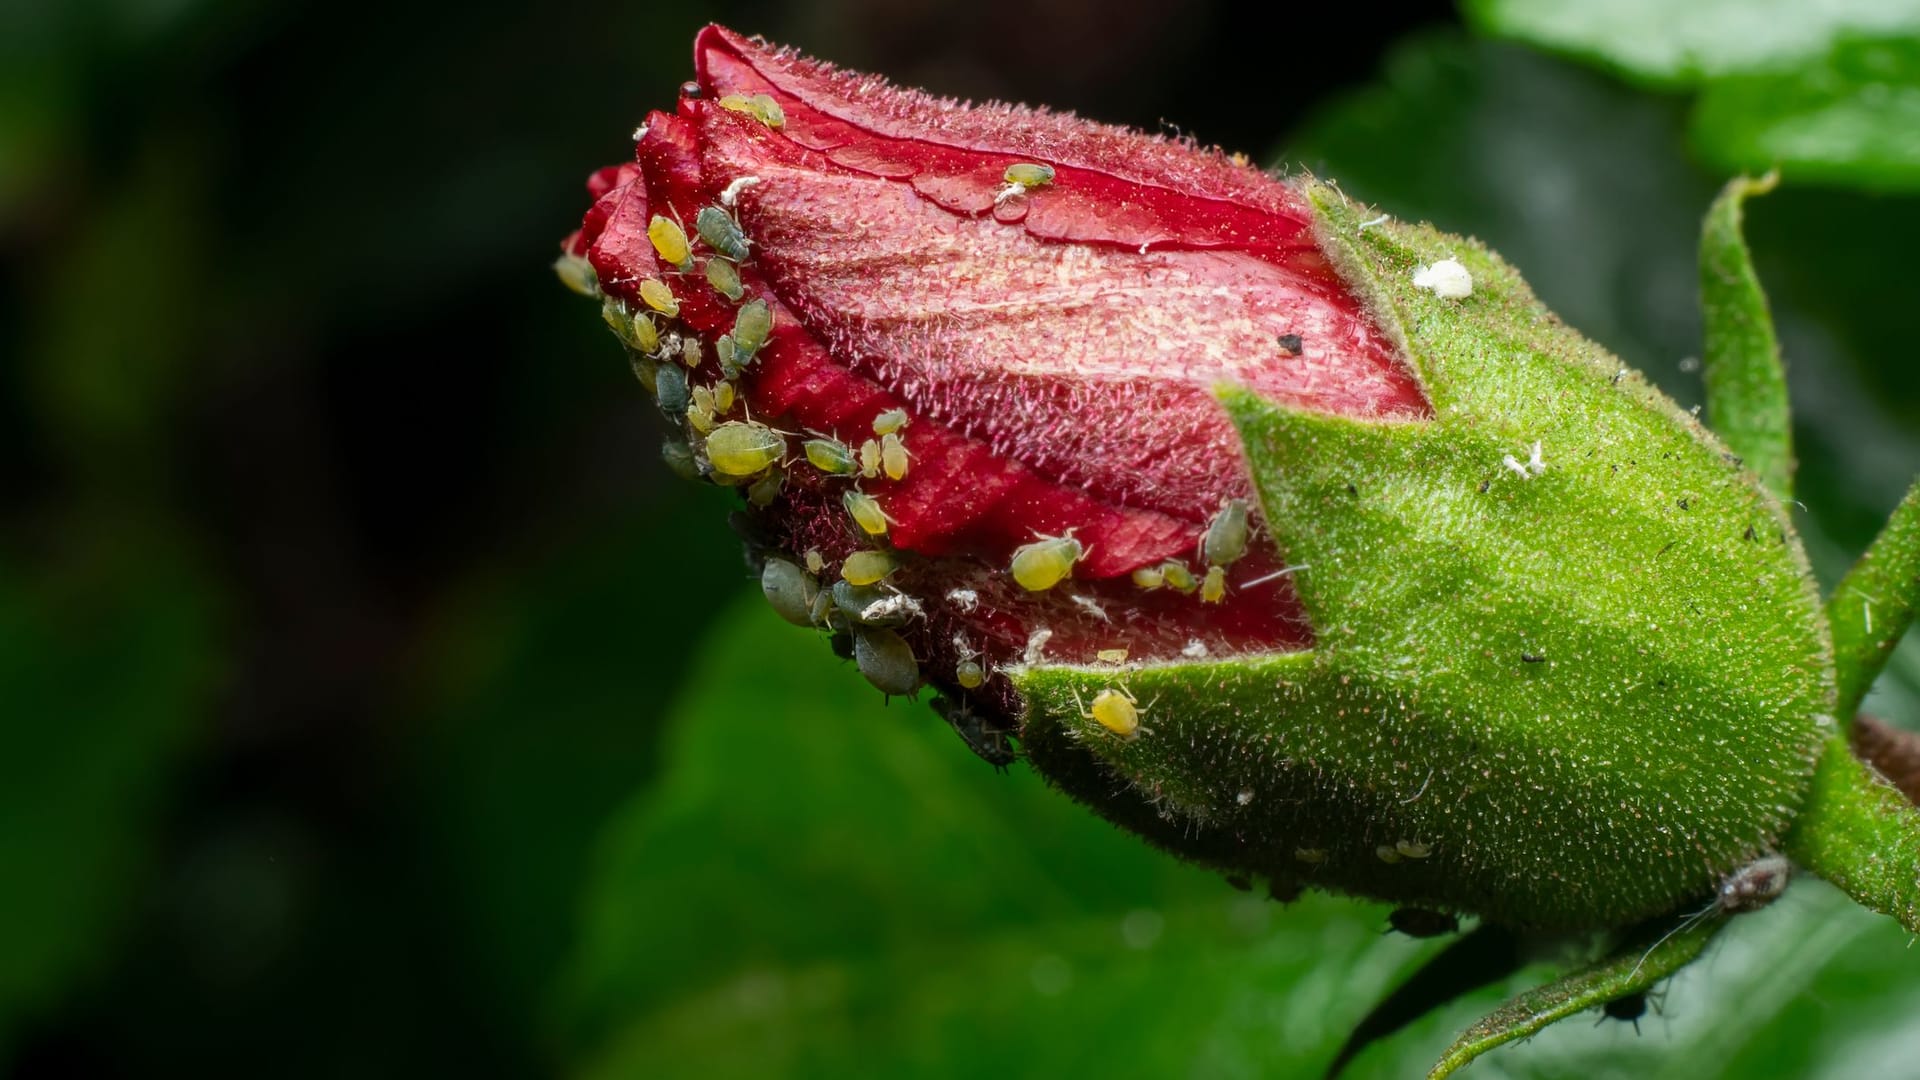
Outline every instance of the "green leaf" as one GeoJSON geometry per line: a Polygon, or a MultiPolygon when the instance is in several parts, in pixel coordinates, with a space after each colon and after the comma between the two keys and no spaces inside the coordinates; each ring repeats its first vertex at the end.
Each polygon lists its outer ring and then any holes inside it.
{"type": "Polygon", "coordinates": [[[1758,180],[1741,177],[1729,183],[1709,210],[1704,223],[1700,256],[1700,278],[1705,329],[1704,370],[1708,416],[1714,429],[1776,495],[1785,501],[1792,498],[1793,457],[1787,381],[1770,312],[1741,231],[1744,198],[1771,190],[1777,182],[1777,174],[1758,180]]]}
{"type": "Polygon", "coordinates": [[[1635,79],[1659,85],[1687,85],[1729,74],[1798,66],[1820,55],[1835,38],[1848,33],[1894,34],[1920,31],[1920,5],[1908,0],[1684,0],[1464,0],[1463,13],[1482,32],[1516,39],[1593,62],[1635,79]]]}
{"type": "Polygon", "coordinates": [[[1883,39],[1850,38],[1836,42],[1830,51],[1791,71],[1730,78],[1709,84],[1700,98],[1693,122],[1694,142],[1704,157],[1730,171],[1780,169],[1790,182],[1844,184],[1885,191],[1920,192],[1920,79],[1920,37],[1891,37],[1883,39]]]}
{"type": "Polygon", "coordinates": [[[1429,1074],[1428,1080],[1443,1080],[1492,1049],[1538,1033],[1550,1024],[1636,993],[1643,993],[1697,959],[1710,939],[1726,925],[1726,919],[1718,918],[1683,927],[1659,938],[1637,936],[1603,960],[1551,982],[1524,992],[1465,1030],[1429,1074]]]}

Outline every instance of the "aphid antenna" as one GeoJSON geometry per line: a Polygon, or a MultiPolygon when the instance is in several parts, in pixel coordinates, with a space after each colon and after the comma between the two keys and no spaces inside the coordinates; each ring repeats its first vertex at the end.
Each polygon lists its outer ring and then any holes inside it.
{"type": "Polygon", "coordinates": [[[1628,982],[1633,979],[1650,955],[1669,939],[1680,932],[1690,929],[1720,910],[1720,900],[1716,897],[1701,909],[1690,914],[1678,924],[1654,942],[1643,954],[1627,977],[1628,982]]]}
{"type": "Polygon", "coordinates": [[[1435,770],[1431,768],[1422,784],[1413,796],[1400,801],[1400,805],[1409,804],[1417,801],[1423,796],[1435,774],[1435,770]]]}
{"type": "Polygon", "coordinates": [[[1238,587],[1243,590],[1267,583],[1309,568],[1309,564],[1299,564],[1286,566],[1281,569],[1251,580],[1244,582],[1238,587]]]}

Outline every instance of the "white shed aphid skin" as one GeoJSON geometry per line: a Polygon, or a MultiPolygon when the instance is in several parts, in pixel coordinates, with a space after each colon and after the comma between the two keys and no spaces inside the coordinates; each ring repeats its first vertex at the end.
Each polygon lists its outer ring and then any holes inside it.
{"type": "Polygon", "coordinates": [[[745,175],[734,178],[719,195],[719,202],[721,206],[730,209],[734,208],[741,193],[747,188],[762,182],[760,176],[745,175]]]}
{"type": "Polygon", "coordinates": [[[1368,229],[1384,224],[1390,220],[1390,215],[1384,213],[1360,223],[1355,230],[1358,232],[1363,232],[1368,229]]]}
{"type": "Polygon", "coordinates": [[[1791,880],[1792,868],[1786,857],[1769,853],[1727,875],[1708,904],[1687,916],[1649,947],[1629,975],[1629,979],[1636,975],[1649,956],[1671,937],[1710,918],[1752,913],[1767,907],[1782,895],[1791,880]]]}
{"type": "Polygon", "coordinates": [[[1472,294],[1473,282],[1471,274],[1464,265],[1451,257],[1416,269],[1411,280],[1416,287],[1429,290],[1441,299],[1464,299],[1472,294]]]}
{"type": "Polygon", "coordinates": [[[1524,464],[1511,454],[1503,456],[1502,465],[1524,479],[1530,479],[1543,475],[1546,470],[1542,455],[1542,443],[1537,441],[1532,444],[1529,458],[1524,464]]]}
{"type": "Polygon", "coordinates": [[[977,591],[972,589],[957,588],[949,591],[946,595],[946,599],[956,607],[961,613],[971,613],[977,609],[979,604],[979,596],[977,591]]]}
{"type": "Polygon", "coordinates": [[[1074,603],[1092,617],[1102,622],[1111,623],[1112,619],[1105,607],[1091,597],[1074,594],[1069,597],[1074,603]]]}

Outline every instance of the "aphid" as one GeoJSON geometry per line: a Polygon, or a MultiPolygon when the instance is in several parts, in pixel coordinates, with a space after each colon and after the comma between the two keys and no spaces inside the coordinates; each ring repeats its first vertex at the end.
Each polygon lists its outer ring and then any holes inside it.
{"type": "Polygon", "coordinates": [[[740,477],[752,476],[778,461],[785,450],[784,438],[777,432],[759,423],[734,421],[721,424],[707,437],[706,446],[707,456],[715,471],[725,475],[740,477]]]}
{"type": "Polygon", "coordinates": [[[703,386],[695,386],[691,391],[691,399],[692,407],[712,415],[716,413],[713,391],[711,387],[703,386]]]}
{"type": "Polygon", "coordinates": [[[699,341],[690,335],[682,339],[681,352],[681,362],[689,369],[693,369],[699,366],[702,354],[699,341]]]}
{"type": "Polygon", "coordinates": [[[1459,918],[1453,914],[1420,908],[1398,908],[1388,914],[1390,931],[1396,931],[1413,938],[1430,938],[1457,932],[1459,928],[1459,918]]]}
{"type": "Polygon", "coordinates": [[[658,402],[662,411],[671,417],[685,414],[689,408],[689,394],[687,378],[684,372],[676,367],[665,365],[658,368],[655,375],[655,386],[658,402]]]}
{"type": "Polygon", "coordinates": [[[653,324],[653,317],[643,311],[635,313],[630,328],[633,334],[633,347],[650,356],[660,351],[660,328],[653,324]]]}
{"type": "Polygon", "coordinates": [[[1083,716],[1092,719],[1120,737],[1132,739],[1140,729],[1140,709],[1136,698],[1123,687],[1107,687],[1096,694],[1090,708],[1083,710],[1083,716]]]}
{"type": "Polygon", "coordinates": [[[1225,571],[1223,567],[1216,565],[1209,568],[1202,583],[1200,597],[1203,603],[1221,603],[1225,595],[1225,571]]]}
{"type": "Polygon", "coordinates": [[[890,432],[881,437],[881,459],[884,472],[892,480],[901,480],[906,475],[910,456],[898,434],[890,432]]]}
{"type": "Polygon", "coordinates": [[[1111,648],[1099,650],[1096,654],[1096,659],[1103,663],[1124,664],[1128,658],[1129,650],[1125,648],[1111,648]]]}
{"type": "Polygon", "coordinates": [[[771,505],[780,495],[784,488],[786,474],[776,466],[748,486],[746,493],[749,503],[757,507],[765,507],[771,505]]]}
{"type": "Polygon", "coordinates": [[[883,411],[875,416],[871,426],[876,436],[882,436],[897,432],[906,426],[909,420],[908,413],[903,409],[896,408],[883,411]]]}
{"type": "Polygon", "coordinates": [[[696,230],[702,240],[718,254],[736,263],[745,260],[749,254],[750,243],[734,218],[723,209],[716,206],[709,206],[701,209],[696,217],[696,230]]]}
{"type": "Polygon", "coordinates": [[[692,263],[690,246],[684,231],[678,223],[662,215],[654,215],[649,223],[648,236],[659,257],[683,272],[691,269],[692,263]]]}
{"type": "Polygon", "coordinates": [[[613,298],[609,298],[603,303],[602,316],[604,322],[625,345],[634,348],[638,348],[633,320],[622,302],[613,298]]]}
{"type": "Polygon", "coordinates": [[[872,684],[888,696],[905,696],[913,694],[920,684],[920,673],[918,663],[905,639],[891,629],[861,628],[854,631],[854,659],[862,675],[872,684]]]}
{"type": "Polygon", "coordinates": [[[637,352],[629,352],[629,365],[638,380],[649,393],[657,396],[657,370],[659,365],[652,359],[637,352]]]}
{"type": "Polygon", "coordinates": [[[1637,1036],[1640,1032],[1638,1021],[1648,1010],[1648,995],[1644,990],[1606,1001],[1602,1006],[1603,1020],[1607,1018],[1632,1023],[1637,1036]]]}
{"type": "Polygon", "coordinates": [[[1007,731],[988,727],[984,717],[968,708],[965,702],[936,697],[932,706],[949,724],[975,754],[997,769],[1003,769],[1014,761],[1016,756],[1007,731]]]}
{"type": "Polygon", "coordinates": [[[663,442],[661,449],[661,458],[674,473],[683,479],[692,480],[699,480],[699,470],[691,446],[683,440],[669,438],[663,442]]]}
{"type": "Polygon", "coordinates": [[[1055,170],[1048,165],[1036,163],[1018,163],[1008,167],[1003,174],[1003,181],[1010,185],[1019,185],[1023,190],[1049,185],[1055,180],[1055,170]]]}
{"type": "Polygon", "coordinates": [[[732,335],[722,335],[715,343],[715,352],[724,377],[730,379],[737,378],[741,373],[741,368],[736,359],[732,335]]]}
{"type": "Polygon", "coordinates": [[[1733,873],[1723,880],[1716,899],[1718,909],[1727,914],[1742,914],[1757,911],[1769,905],[1783,893],[1790,880],[1791,867],[1786,858],[1776,855],[1770,855],[1758,859],[1733,873]]]}
{"type": "Polygon", "coordinates": [[[1423,842],[1404,839],[1396,841],[1395,848],[1398,854],[1409,859],[1422,859],[1427,858],[1431,851],[1430,846],[1423,842]]]}
{"type": "Polygon", "coordinates": [[[1393,845],[1381,845],[1376,847],[1376,856],[1383,862],[1389,865],[1394,865],[1403,861],[1403,857],[1393,845]]]}
{"type": "Polygon", "coordinates": [[[841,572],[843,579],[854,585],[869,585],[882,580],[897,568],[897,562],[890,552],[875,550],[862,550],[849,555],[843,562],[841,572]]]}
{"type": "Polygon", "coordinates": [[[1135,569],[1130,578],[1135,585],[1145,590],[1155,590],[1161,588],[1165,583],[1163,571],[1157,567],[1143,567],[1135,569]]]}
{"type": "Polygon", "coordinates": [[[845,579],[834,583],[830,590],[834,606],[853,623],[872,626],[900,626],[908,622],[917,609],[917,605],[891,604],[887,602],[902,595],[878,584],[857,585],[845,579]]]}
{"type": "Polygon", "coordinates": [[[723,415],[731,411],[736,399],[736,393],[732,382],[722,381],[713,385],[711,389],[712,404],[716,414],[723,415]]]}
{"type": "Polygon", "coordinates": [[[976,660],[968,659],[960,661],[956,666],[955,681],[962,687],[968,689],[977,688],[983,684],[985,677],[984,667],[976,660]]]}
{"type": "Polygon", "coordinates": [[[737,270],[732,262],[723,258],[711,258],[706,261],[704,270],[706,279],[711,287],[730,301],[739,301],[744,296],[744,289],[737,270]]]}
{"type": "Polygon", "coordinates": [[[1298,861],[1310,865],[1318,865],[1326,861],[1327,853],[1324,849],[1299,847],[1294,850],[1294,858],[1298,861]]]}
{"type": "Polygon", "coordinates": [[[552,265],[555,273],[566,287],[580,295],[591,298],[600,297],[597,275],[589,261],[581,256],[564,252],[552,265]]]}
{"type": "Polygon", "coordinates": [[[733,363],[740,367],[744,367],[751,362],[761,347],[765,344],[773,326],[773,317],[770,308],[764,300],[754,300],[742,306],[737,313],[732,335],[733,363]]]}
{"type": "Polygon", "coordinates": [[[805,552],[804,557],[806,568],[810,573],[817,575],[824,571],[826,563],[823,554],[816,548],[810,548],[805,552]]]}
{"type": "Polygon", "coordinates": [[[792,562],[777,558],[768,558],[764,564],[761,576],[762,593],[778,615],[794,625],[809,626],[813,624],[812,607],[819,590],[814,578],[792,562]]]}
{"type": "Polygon", "coordinates": [[[679,302],[668,285],[657,278],[646,278],[640,282],[638,289],[641,300],[650,308],[670,318],[676,317],[679,312],[679,302]]]}
{"type": "Polygon", "coordinates": [[[1301,335],[1292,333],[1281,335],[1277,339],[1277,343],[1284,356],[1295,357],[1302,355],[1303,350],[1303,340],[1301,335]]]}
{"type": "Polygon", "coordinates": [[[750,96],[738,94],[725,95],[718,102],[722,108],[751,117],[771,129],[778,130],[785,124],[784,111],[775,99],[764,93],[758,93],[750,96]]]}
{"type": "Polygon", "coordinates": [[[860,471],[862,476],[869,479],[876,478],[879,474],[882,463],[881,447],[877,440],[870,440],[863,442],[859,449],[860,465],[860,471]]]}
{"type": "Polygon", "coordinates": [[[886,534],[890,520],[874,497],[856,490],[848,490],[843,495],[843,505],[860,529],[870,536],[881,536],[886,534]]]}
{"type": "Polygon", "coordinates": [[[1247,503],[1241,499],[1232,499],[1227,501],[1211,521],[1202,539],[1201,554],[1205,562],[1213,566],[1229,566],[1244,556],[1248,548],[1249,532],[1247,503]]]}
{"type": "Polygon", "coordinates": [[[1084,553],[1084,547],[1070,536],[1044,539],[1016,548],[1011,563],[1010,570],[1016,582],[1025,590],[1037,592],[1049,589],[1070,576],[1074,566],[1084,553]]]}
{"type": "Polygon", "coordinates": [[[832,475],[849,476],[858,469],[851,449],[837,440],[826,438],[809,439],[803,443],[803,450],[808,462],[821,471],[832,475]]]}
{"type": "Polygon", "coordinates": [[[843,629],[837,629],[829,637],[830,648],[835,655],[844,661],[854,659],[855,653],[855,644],[851,633],[843,629]]]}
{"type": "Polygon", "coordinates": [[[1159,568],[1166,586],[1183,593],[1192,593],[1199,583],[1187,565],[1176,560],[1170,560],[1163,563],[1159,568]]]}
{"type": "Polygon", "coordinates": [[[713,431],[716,421],[709,405],[701,405],[696,403],[686,410],[686,415],[688,422],[694,430],[704,436],[713,431]]]}
{"type": "Polygon", "coordinates": [[[846,623],[836,612],[830,590],[823,589],[816,593],[810,606],[810,618],[813,625],[837,630],[845,628],[846,623]]]}

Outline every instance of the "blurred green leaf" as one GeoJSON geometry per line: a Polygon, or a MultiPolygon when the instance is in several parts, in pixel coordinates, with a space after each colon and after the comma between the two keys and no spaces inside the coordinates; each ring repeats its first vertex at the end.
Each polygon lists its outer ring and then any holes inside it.
{"type": "Polygon", "coordinates": [[[8,715],[0,727],[0,958],[0,1067],[20,1027],[48,1009],[110,956],[122,925],[136,908],[134,888],[149,857],[168,778],[176,770],[210,688],[213,642],[201,584],[148,536],[147,546],[71,560],[63,571],[30,576],[0,564],[0,697],[8,715]]]}
{"type": "Polygon", "coordinates": [[[1658,85],[1683,86],[1730,74],[1791,69],[1816,59],[1841,35],[1920,33],[1920,3],[1908,0],[1658,0],[1463,0],[1463,15],[1480,30],[1594,62],[1630,78],[1658,85]]]}
{"type": "Polygon", "coordinates": [[[1836,43],[1830,51],[1788,74],[1731,78],[1710,83],[1700,98],[1694,120],[1695,143],[1707,159],[1731,171],[1759,171],[1778,166],[1788,181],[1840,183],[1885,190],[1920,190],[1920,37],[1880,39],[1849,38],[1836,43]]]}

